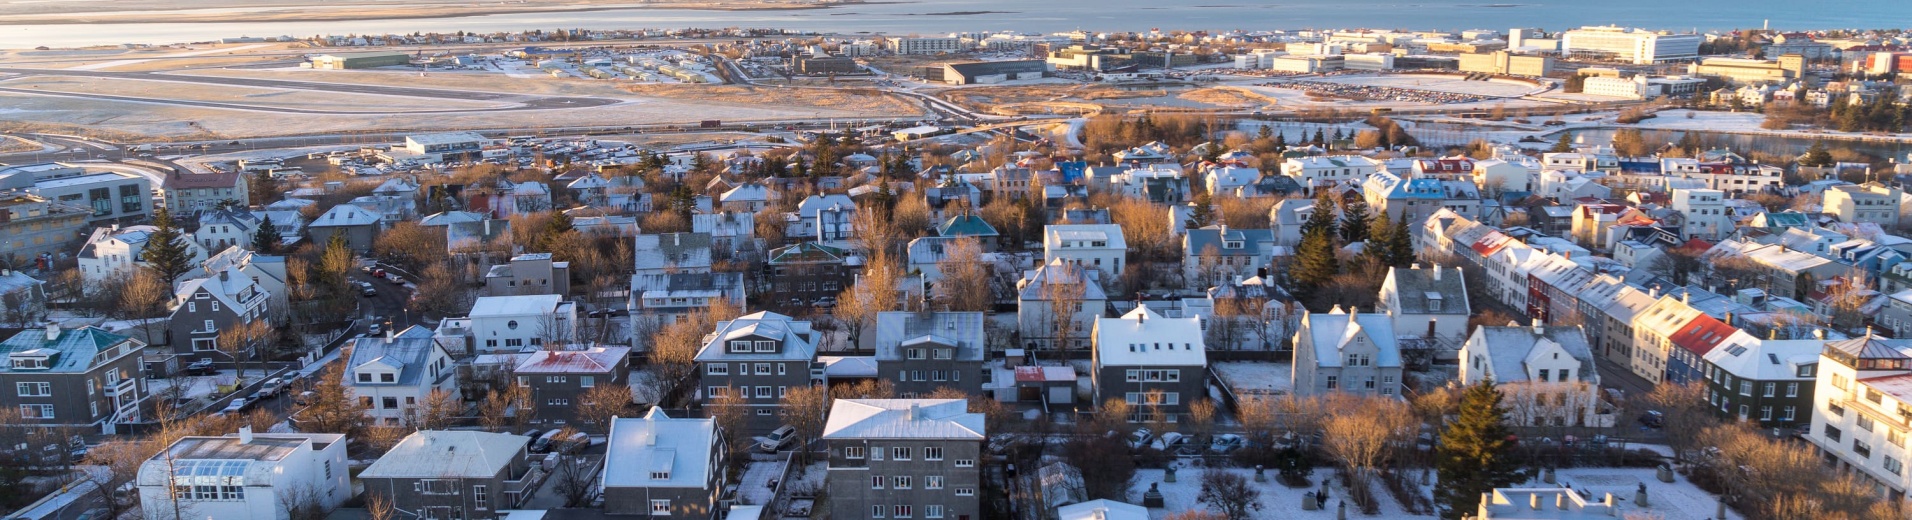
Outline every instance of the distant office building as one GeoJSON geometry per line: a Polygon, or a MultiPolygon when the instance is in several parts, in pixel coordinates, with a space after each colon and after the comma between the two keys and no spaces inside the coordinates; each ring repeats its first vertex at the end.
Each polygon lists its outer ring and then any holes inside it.
{"type": "Polygon", "coordinates": [[[955,52],[962,50],[962,39],[954,37],[913,37],[909,38],[899,38],[892,40],[893,51],[897,54],[933,54],[955,52]]]}
{"type": "Polygon", "coordinates": [[[1697,58],[1702,36],[1695,34],[1675,34],[1612,26],[1589,26],[1564,32],[1562,38],[1562,49],[1567,55],[1608,59],[1635,64],[1650,64],[1671,61],[1689,60],[1697,58]]]}
{"type": "Polygon", "coordinates": [[[1731,58],[1709,58],[1703,59],[1689,66],[1689,74],[1697,76],[1721,78],[1733,83],[1753,84],[1762,83],[1781,83],[1800,78],[1804,70],[1805,58],[1797,54],[1788,54],[1773,60],[1766,60],[1731,58]]]}
{"type": "Polygon", "coordinates": [[[1459,55],[1459,71],[1466,72],[1540,77],[1548,75],[1553,71],[1553,58],[1549,56],[1535,56],[1519,55],[1504,50],[1485,53],[1468,53],[1459,55]]]}
{"type": "Polygon", "coordinates": [[[119,171],[87,170],[81,167],[62,163],[43,163],[0,168],[0,190],[16,190],[25,191],[64,204],[92,208],[92,215],[88,223],[99,225],[118,223],[127,224],[146,221],[150,217],[153,202],[151,181],[144,176],[119,171]]]}
{"type": "Polygon", "coordinates": [[[1043,60],[1018,60],[1012,61],[980,62],[953,64],[945,64],[942,78],[945,83],[957,85],[972,84],[987,84],[1020,79],[1035,79],[1045,77],[1049,71],[1049,65],[1043,60]]]}
{"type": "Polygon", "coordinates": [[[372,68],[390,66],[410,65],[410,55],[402,52],[364,52],[360,53],[329,54],[316,56],[311,58],[311,68],[335,70],[372,68]]]}

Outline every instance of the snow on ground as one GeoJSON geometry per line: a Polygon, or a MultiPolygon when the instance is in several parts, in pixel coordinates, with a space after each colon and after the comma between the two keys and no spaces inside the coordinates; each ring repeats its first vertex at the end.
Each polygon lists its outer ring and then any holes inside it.
{"type": "Polygon", "coordinates": [[[780,475],[785,465],[784,459],[775,461],[754,461],[749,463],[740,479],[738,491],[738,496],[740,503],[750,505],[768,505],[775,499],[775,490],[768,483],[780,475]]]}
{"type": "MultiPolygon", "coordinates": [[[[1664,483],[1657,480],[1654,468],[1571,468],[1558,470],[1557,479],[1561,485],[1569,485],[1576,489],[1591,491],[1597,499],[1611,492],[1622,506],[1622,516],[1641,512],[1643,517],[1656,518],[1663,520],[1693,520],[1712,519],[1719,499],[1694,485],[1682,476],[1675,473],[1675,483],[1664,483]],[[1639,484],[1646,484],[1648,506],[1642,507],[1633,502],[1639,484]]],[[[1728,510],[1728,520],[1740,520],[1745,517],[1728,510]]],[[[1536,479],[1530,486],[1546,485],[1536,479]]]]}
{"type": "MultiPolygon", "coordinates": [[[[1253,482],[1253,469],[1239,468],[1216,469],[1236,473],[1249,479],[1248,486],[1260,492],[1261,510],[1250,512],[1250,519],[1264,520],[1335,519],[1338,502],[1348,496],[1345,488],[1338,485],[1331,487],[1326,508],[1313,511],[1303,510],[1301,504],[1304,494],[1320,487],[1290,488],[1277,482],[1274,470],[1267,471],[1268,482],[1253,482]]],[[[1177,471],[1178,483],[1163,483],[1164,470],[1154,469],[1138,470],[1136,479],[1131,488],[1131,503],[1139,503],[1151,484],[1159,483],[1159,489],[1163,495],[1165,507],[1160,509],[1150,509],[1151,518],[1159,520],[1171,514],[1189,510],[1206,510],[1206,505],[1197,502],[1204,468],[1182,468],[1177,471]]],[[[1386,492],[1380,483],[1376,481],[1374,488],[1381,503],[1380,514],[1376,516],[1361,515],[1352,503],[1349,518],[1408,519],[1425,519],[1430,517],[1407,514],[1386,492]]],[[[1312,477],[1317,482],[1332,475],[1332,471],[1317,468],[1312,477]]]]}
{"type": "Polygon", "coordinates": [[[1460,75],[1392,74],[1348,74],[1314,78],[1301,78],[1310,81],[1419,90],[1496,97],[1514,97],[1526,94],[1543,88],[1527,83],[1507,80],[1467,81],[1460,75]]]}
{"type": "Polygon", "coordinates": [[[1222,383],[1238,395],[1259,394],[1283,395],[1293,393],[1292,365],[1285,363],[1249,362],[1218,362],[1211,365],[1220,378],[1222,383]]]}

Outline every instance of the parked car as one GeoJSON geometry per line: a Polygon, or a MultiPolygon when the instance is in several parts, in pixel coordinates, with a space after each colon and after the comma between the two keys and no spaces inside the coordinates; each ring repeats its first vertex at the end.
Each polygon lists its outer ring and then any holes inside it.
{"type": "Polygon", "coordinates": [[[285,381],[281,378],[273,378],[264,382],[259,389],[259,393],[268,397],[275,396],[281,392],[285,386],[285,381]]]}
{"type": "Polygon", "coordinates": [[[209,359],[203,359],[193,362],[187,365],[184,370],[187,375],[202,375],[211,374],[215,369],[213,360],[209,359]]]}
{"type": "Polygon", "coordinates": [[[1149,444],[1154,437],[1153,432],[1147,428],[1138,428],[1130,434],[1127,440],[1132,449],[1138,449],[1149,444]]]}
{"type": "Polygon", "coordinates": [[[370,297],[375,296],[379,293],[368,283],[361,285],[361,295],[365,297],[370,297]]]}
{"type": "Polygon", "coordinates": [[[558,434],[563,430],[561,429],[552,429],[544,432],[531,442],[530,449],[531,452],[541,453],[551,450],[558,434]]]}
{"type": "Polygon", "coordinates": [[[795,438],[795,431],[793,426],[785,425],[774,430],[768,435],[755,438],[758,442],[757,450],[767,453],[775,453],[783,449],[793,442],[795,438]]]}
{"type": "Polygon", "coordinates": [[[294,396],[293,400],[296,405],[304,406],[309,404],[316,399],[317,395],[316,391],[304,391],[294,396]]]}
{"type": "Polygon", "coordinates": [[[393,275],[388,277],[391,284],[396,285],[403,285],[405,282],[403,278],[397,275],[393,275]]]}
{"type": "Polygon", "coordinates": [[[1659,428],[1663,426],[1664,422],[1664,416],[1662,412],[1655,410],[1648,410],[1639,418],[1639,422],[1644,426],[1650,428],[1659,428]]]}
{"type": "Polygon", "coordinates": [[[368,327],[368,334],[373,336],[379,335],[383,333],[383,325],[379,322],[372,322],[368,327]]]}
{"type": "Polygon", "coordinates": [[[370,275],[376,278],[381,278],[386,277],[387,273],[384,269],[380,268],[374,268],[370,275]]]}
{"type": "Polygon", "coordinates": [[[1245,440],[1242,436],[1234,434],[1221,434],[1215,436],[1210,444],[1209,451],[1219,454],[1225,454],[1231,452],[1244,446],[1245,440]]]}
{"type": "Polygon", "coordinates": [[[224,415],[232,415],[240,412],[248,405],[248,400],[243,397],[236,397],[225,407],[217,414],[224,415]]]}
{"type": "Polygon", "coordinates": [[[1191,437],[1175,432],[1165,432],[1158,437],[1151,445],[1155,449],[1167,452],[1174,452],[1188,445],[1191,441],[1191,437]]]}

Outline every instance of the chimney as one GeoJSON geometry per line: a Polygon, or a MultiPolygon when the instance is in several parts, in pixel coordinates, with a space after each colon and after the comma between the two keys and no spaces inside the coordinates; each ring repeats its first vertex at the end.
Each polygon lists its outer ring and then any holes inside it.
{"type": "Polygon", "coordinates": [[[1441,281],[1442,277],[1442,273],[1440,265],[1437,263],[1432,264],[1433,269],[1432,278],[1435,281],[1441,281]]]}
{"type": "Polygon", "coordinates": [[[220,280],[223,282],[230,281],[230,271],[220,271],[220,280]]]}
{"type": "Polygon", "coordinates": [[[1542,509],[1542,504],[1539,492],[1534,492],[1529,494],[1529,504],[1532,509],[1536,511],[1542,509]]]}
{"type": "Polygon", "coordinates": [[[385,337],[384,340],[385,343],[390,344],[393,340],[395,338],[395,334],[392,327],[389,326],[384,328],[385,337]]]}
{"type": "Polygon", "coordinates": [[[492,227],[491,220],[488,216],[481,219],[483,222],[483,234],[488,237],[492,234],[492,227]]]}
{"type": "Polygon", "coordinates": [[[920,406],[916,403],[911,403],[908,410],[908,420],[913,421],[919,420],[920,416],[920,406]]]}
{"type": "Polygon", "coordinates": [[[672,233],[673,241],[673,246],[681,246],[681,233],[672,233]]]}
{"type": "Polygon", "coordinates": [[[56,322],[49,321],[46,326],[46,341],[56,341],[61,334],[61,326],[56,322]]]}
{"type": "Polygon", "coordinates": [[[1532,331],[1537,335],[1544,334],[1545,321],[1540,318],[1534,318],[1531,323],[1532,331]]]}
{"type": "Polygon", "coordinates": [[[1826,339],[1826,335],[1824,330],[1819,328],[1814,328],[1812,332],[1813,337],[1816,339],[1822,340],[1826,339]]]}
{"type": "Polygon", "coordinates": [[[1649,288],[1649,298],[1657,300],[1659,297],[1659,291],[1657,286],[1649,288]]]}
{"type": "Polygon", "coordinates": [[[1555,495],[1555,506],[1561,510],[1567,510],[1568,506],[1566,492],[1560,492],[1555,495]]]}
{"type": "Polygon", "coordinates": [[[237,433],[239,440],[241,444],[250,444],[253,440],[253,432],[251,427],[248,425],[246,426],[240,426],[237,433]]]}
{"type": "Polygon", "coordinates": [[[1690,304],[1691,296],[1691,291],[1685,291],[1682,295],[1682,303],[1690,304]]]}

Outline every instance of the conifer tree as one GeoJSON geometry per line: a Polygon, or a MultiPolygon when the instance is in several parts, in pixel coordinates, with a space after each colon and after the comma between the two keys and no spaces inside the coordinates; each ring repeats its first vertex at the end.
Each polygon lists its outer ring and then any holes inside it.
{"type": "Polygon", "coordinates": [[[1323,131],[1319,128],[1317,128],[1312,139],[1312,144],[1319,146],[1326,143],[1323,131]]]}
{"type": "Polygon", "coordinates": [[[159,278],[165,281],[169,289],[178,278],[191,269],[192,260],[189,253],[189,243],[185,241],[167,209],[161,208],[155,212],[154,223],[156,230],[149,236],[141,257],[159,278]]]}
{"type": "Polygon", "coordinates": [[[1213,224],[1215,219],[1211,198],[1208,194],[1204,193],[1196,196],[1195,200],[1191,203],[1191,210],[1184,224],[1184,229],[1199,229],[1213,224]]]}
{"type": "Polygon", "coordinates": [[[255,252],[266,254],[272,254],[282,242],[282,238],[270,216],[266,215],[261,221],[258,228],[253,237],[252,247],[255,252]]]}
{"type": "Polygon", "coordinates": [[[1815,141],[1811,146],[1803,158],[1799,161],[1802,166],[1817,167],[1821,167],[1830,166],[1834,161],[1829,151],[1823,141],[1815,141]]]}
{"type": "Polygon", "coordinates": [[[1390,260],[1390,265],[1397,267],[1408,267],[1415,261],[1416,256],[1412,241],[1412,235],[1407,223],[1407,218],[1393,222],[1393,228],[1386,244],[1390,260]]]}
{"type": "Polygon", "coordinates": [[[1573,148],[1572,137],[1571,133],[1563,132],[1553,146],[1549,151],[1555,153],[1560,153],[1571,152],[1573,148]]]}
{"type": "Polygon", "coordinates": [[[1332,198],[1325,192],[1317,197],[1313,212],[1302,228],[1302,238],[1298,246],[1292,275],[1298,286],[1304,291],[1310,291],[1326,283],[1339,272],[1339,263],[1335,254],[1337,249],[1337,233],[1332,198]]]}
{"type": "Polygon", "coordinates": [[[1367,246],[1363,249],[1362,256],[1373,259],[1378,264],[1391,267],[1394,263],[1389,245],[1391,243],[1394,230],[1392,219],[1386,211],[1381,211],[1374,215],[1367,225],[1368,241],[1367,246]]]}
{"type": "Polygon", "coordinates": [[[1361,201],[1342,202],[1342,215],[1339,225],[1339,233],[1343,242],[1350,244],[1370,240],[1369,225],[1370,217],[1367,204],[1361,201]]]}
{"type": "Polygon", "coordinates": [[[1277,133],[1274,138],[1274,145],[1277,150],[1285,150],[1288,146],[1288,142],[1285,136],[1285,133],[1277,133]]]}
{"type": "Polygon", "coordinates": [[[1458,417],[1446,425],[1439,438],[1435,464],[1440,484],[1436,489],[1444,518],[1457,519],[1477,512],[1481,495],[1495,488],[1509,486],[1523,480],[1524,476],[1513,458],[1513,443],[1510,439],[1511,431],[1503,422],[1506,409],[1501,406],[1502,396],[1491,379],[1467,387],[1462,394],[1458,417]]]}

